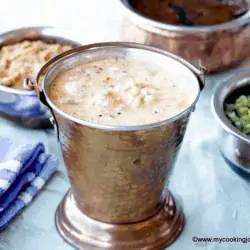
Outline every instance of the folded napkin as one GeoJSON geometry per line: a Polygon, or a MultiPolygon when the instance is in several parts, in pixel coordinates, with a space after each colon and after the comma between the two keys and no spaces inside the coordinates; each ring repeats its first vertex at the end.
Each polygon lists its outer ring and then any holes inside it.
{"type": "MultiPolygon", "coordinates": [[[[21,212],[32,200],[50,178],[56,170],[58,166],[58,160],[53,156],[46,153],[43,143],[38,143],[34,145],[26,145],[18,150],[12,159],[6,160],[0,163],[0,231],[4,230],[15,216],[21,212]]],[[[4,147],[0,139],[0,151],[2,151],[4,147]]]]}
{"type": "Polygon", "coordinates": [[[49,114],[49,110],[42,105],[39,99],[35,94],[25,95],[3,92],[0,91],[0,112],[10,115],[23,117],[28,118],[34,118],[44,116],[48,116],[49,114]]]}

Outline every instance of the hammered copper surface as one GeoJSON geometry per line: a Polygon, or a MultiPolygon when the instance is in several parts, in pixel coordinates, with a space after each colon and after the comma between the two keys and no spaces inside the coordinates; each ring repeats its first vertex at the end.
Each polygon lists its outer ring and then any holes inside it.
{"type": "MultiPolygon", "coordinates": [[[[173,199],[169,193],[167,193],[166,201],[163,207],[158,211],[156,215],[145,221],[129,224],[109,224],[94,220],[84,214],[78,209],[71,191],[69,191],[58,208],[56,214],[56,224],[59,231],[66,240],[78,249],[87,250],[98,250],[102,249],[115,250],[159,250],[169,245],[178,237],[182,230],[184,225],[184,217],[176,205],[173,199]]],[[[143,204],[147,203],[146,199],[143,204]]]]}
{"type": "Polygon", "coordinates": [[[150,26],[145,23],[143,25],[136,22],[130,18],[129,14],[125,19],[123,27],[123,38],[125,41],[141,43],[157,47],[173,53],[185,59],[194,65],[198,67],[200,62],[207,70],[207,72],[213,72],[226,69],[227,68],[239,64],[250,56],[250,23],[235,28],[215,31],[207,32],[192,32],[164,30],[159,28],[150,26]]]}
{"type": "Polygon", "coordinates": [[[36,81],[29,79],[30,84],[37,92],[42,103],[50,108],[53,116],[52,120],[57,132],[57,137],[60,142],[71,185],[71,190],[57,210],[56,221],[58,229],[64,238],[80,249],[109,249],[121,250],[130,249],[139,250],[160,249],[168,245],[176,239],[183,227],[183,216],[176,207],[167,190],[167,185],[184,136],[189,117],[198,99],[199,90],[193,103],[184,112],[173,118],[160,123],[138,126],[115,127],[99,125],[78,120],[58,109],[51,101],[48,93],[49,77],[49,71],[44,80],[42,92],[39,88],[38,83],[43,70],[55,63],[52,68],[66,64],[63,59],[74,58],[79,52],[103,48],[104,52],[109,48],[128,51],[128,47],[140,51],[144,50],[162,54],[180,62],[193,73],[197,81],[193,83],[202,89],[204,85],[203,73],[185,61],[171,54],[145,45],[120,42],[112,43],[102,43],[84,46],[74,49],[58,56],[45,65],[38,74],[36,81]]]}
{"type": "Polygon", "coordinates": [[[77,205],[83,213],[97,220],[110,223],[131,223],[146,219],[155,214],[164,203],[166,195],[166,189],[164,188],[169,179],[182,141],[190,112],[175,122],[154,129],[141,131],[111,131],[92,128],[78,124],[54,112],[59,128],[59,137],[61,144],[63,155],[71,183],[73,192],[77,205]]]}

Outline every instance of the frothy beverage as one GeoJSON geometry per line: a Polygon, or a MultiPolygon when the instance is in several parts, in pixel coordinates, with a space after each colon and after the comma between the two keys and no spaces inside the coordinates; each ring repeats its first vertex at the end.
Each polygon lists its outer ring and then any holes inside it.
{"type": "Polygon", "coordinates": [[[157,65],[123,57],[113,57],[92,61],[78,65],[64,72],[54,79],[50,87],[49,95],[51,99],[59,109],[81,120],[106,125],[114,125],[118,126],[127,125],[137,125],[148,124],[162,121],[177,115],[190,106],[194,100],[194,93],[183,86],[179,81],[175,79],[171,73],[171,68],[167,69],[162,66],[157,65]]]}

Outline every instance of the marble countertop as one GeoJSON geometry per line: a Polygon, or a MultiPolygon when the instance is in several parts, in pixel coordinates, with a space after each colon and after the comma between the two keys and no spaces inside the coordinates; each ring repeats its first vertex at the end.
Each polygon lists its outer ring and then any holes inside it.
{"type": "MultiPolygon", "coordinates": [[[[250,216],[249,209],[250,205],[249,184],[233,172],[226,164],[219,153],[217,145],[217,125],[212,115],[210,105],[211,95],[216,85],[230,74],[234,74],[235,69],[230,71],[208,77],[205,88],[202,93],[195,112],[192,115],[188,128],[170,184],[170,188],[180,202],[186,217],[186,226],[178,240],[167,249],[172,250],[193,250],[197,249],[216,250],[239,250],[250,249],[250,244],[236,243],[206,243],[200,244],[192,242],[192,237],[250,237],[250,216]]],[[[60,168],[58,172],[32,203],[5,231],[0,234],[0,250],[73,250],[71,246],[64,242],[55,229],[54,220],[54,215],[56,208],[69,186],[68,178],[62,158],[59,145],[56,140],[53,130],[32,130],[18,126],[0,117],[0,136],[9,136],[16,145],[28,142],[42,141],[49,152],[58,156],[60,160],[60,168]]],[[[68,27],[76,29],[86,43],[91,42],[114,40],[119,40],[123,14],[118,0],[94,0],[90,1],[82,0],[61,1],[57,0],[50,1],[46,0],[41,1],[25,0],[21,1],[15,0],[1,1],[0,27],[2,31],[22,26],[49,25],[68,27]]]]}

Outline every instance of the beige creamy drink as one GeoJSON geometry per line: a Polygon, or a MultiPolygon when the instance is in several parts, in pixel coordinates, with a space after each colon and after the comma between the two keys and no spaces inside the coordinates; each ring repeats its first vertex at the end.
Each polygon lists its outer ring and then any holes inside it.
{"type": "Polygon", "coordinates": [[[119,126],[128,125],[140,125],[158,122],[174,116],[182,112],[194,102],[194,97],[177,81],[162,67],[141,61],[119,57],[114,57],[90,62],[79,65],[57,76],[50,87],[49,94],[52,101],[63,111],[81,120],[106,125],[115,125],[119,126]]]}

